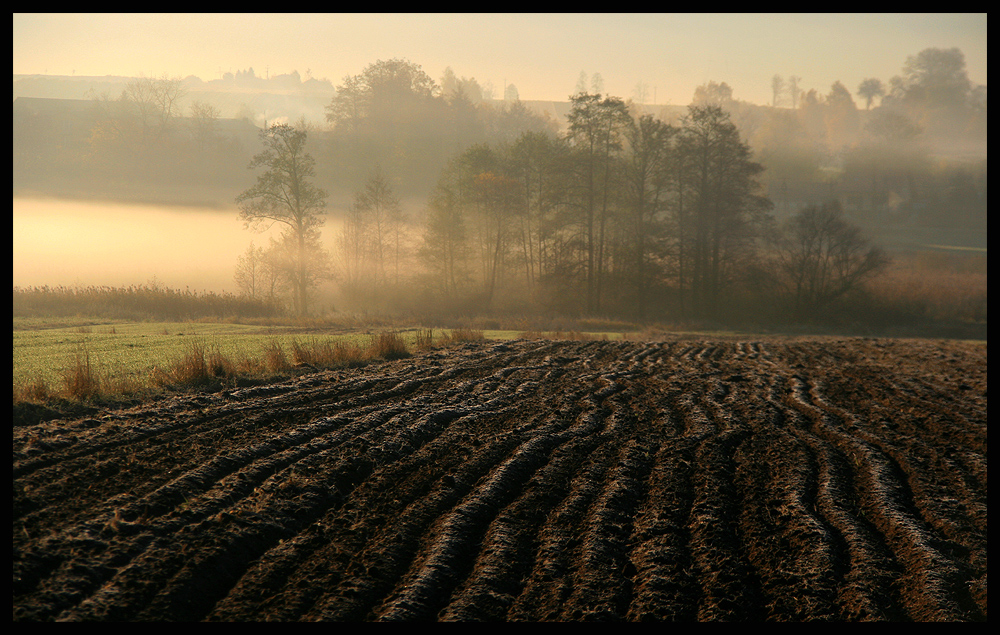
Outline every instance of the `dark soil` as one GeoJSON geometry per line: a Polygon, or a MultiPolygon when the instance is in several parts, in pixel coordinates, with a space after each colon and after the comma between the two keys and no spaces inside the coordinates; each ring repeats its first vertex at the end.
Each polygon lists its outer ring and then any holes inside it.
{"type": "Polygon", "coordinates": [[[13,619],[30,620],[987,620],[987,357],[985,344],[863,339],[719,340],[648,343],[520,341],[459,346],[360,369],[318,372],[281,383],[170,399],[126,409],[16,427],[13,431],[13,619]]]}

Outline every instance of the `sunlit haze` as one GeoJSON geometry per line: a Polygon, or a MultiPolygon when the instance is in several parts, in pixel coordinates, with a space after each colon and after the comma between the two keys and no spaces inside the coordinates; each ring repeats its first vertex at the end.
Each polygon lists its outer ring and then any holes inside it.
{"type": "MultiPolygon", "coordinates": [[[[408,14],[92,14],[13,14],[13,285],[141,285],[154,280],[170,288],[257,294],[267,269],[273,293],[306,311],[306,290],[341,310],[454,304],[630,315],[685,306],[684,293],[703,298],[747,286],[737,280],[758,251],[775,250],[768,223],[785,224],[803,210],[830,204],[881,247],[986,251],[987,14],[412,13],[408,14]],[[708,226],[690,211],[736,209],[727,231],[734,258],[715,249],[716,268],[686,244],[708,226]],[[718,166],[743,166],[695,181],[683,162],[694,159],[703,128],[720,137],[718,166]],[[239,214],[275,219],[279,227],[262,236],[245,228],[239,214]],[[718,183],[730,184],[727,205],[689,202],[722,199],[718,183]],[[691,275],[700,275],[711,294],[692,286],[691,275]],[[314,219],[323,231],[307,232],[314,219]]],[[[886,260],[873,257],[863,265],[874,271],[886,260]]]]}
{"type": "Polygon", "coordinates": [[[432,14],[13,14],[13,73],[58,75],[197,76],[208,82],[226,72],[253,67],[260,76],[293,72],[339,83],[344,76],[357,74],[377,59],[407,58],[437,80],[449,65],[457,74],[490,83],[501,96],[505,85],[513,83],[524,100],[564,100],[573,92],[580,73],[601,74],[606,92],[629,99],[640,82],[647,86],[649,102],[687,105],[696,87],[708,81],[728,82],[735,98],[764,105],[770,101],[770,80],[775,74],[800,76],[802,88],[825,92],[836,80],[853,89],[865,77],[888,78],[899,73],[907,57],[929,47],[962,49],[972,82],[986,85],[987,14],[432,14]]]}
{"type": "Polygon", "coordinates": [[[234,212],[158,205],[125,205],[54,200],[15,198],[13,218],[13,278],[15,284],[25,286],[87,286],[92,284],[118,286],[139,285],[154,281],[172,288],[216,291],[233,290],[232,267],[251,241],[266,246],[269,237],[278,235],[275,229],[259,235],[245,230],[234,212]]]}

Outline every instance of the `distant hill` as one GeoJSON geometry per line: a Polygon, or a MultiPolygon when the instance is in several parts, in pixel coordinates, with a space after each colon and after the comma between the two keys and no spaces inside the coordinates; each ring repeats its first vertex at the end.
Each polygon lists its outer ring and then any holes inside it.
{"type": "MultiPolygon", "coordinates": [[[[329,81],[312,79],[296,81],[297,76],[280,75],[273,78],[225,79],[205,81],[192,75],[181,81],[187,93],[181,108],[185,113],[192,101],[202,101],[219,108],[223,118],[239,118],[249,113],[254,114],[254,122],[263,127],[264,120],[293,122],[302,117],[313,124],[320,125],[325,124],[326,108],[337,91],[329,81]]],[[[80,100],[93,99],[102,95],[118,96],[131,77],[110,76],[14,75],[13,77],[13,99],[20,97],[80,100]]],[[[523,104],[538,114],[547,115],[564,126],[572,103],[567,101],[522,100],[523,104]]],[[[679,119],[687,112],[687,106],[638,104],[642,111],[668,121],[679,119]]]]}

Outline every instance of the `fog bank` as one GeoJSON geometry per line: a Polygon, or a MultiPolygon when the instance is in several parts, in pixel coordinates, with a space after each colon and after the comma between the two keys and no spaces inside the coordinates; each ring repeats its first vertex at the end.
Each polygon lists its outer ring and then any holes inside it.
{"type": "Polygon", "coordinates": [[[233,277],[235,262],[250,243],[266,245],[270,236],[278,236],[278,227],[261,234],[244,229],[235,208],[231,210],[24,198],[14,197],[13,202],[13,286],[70,285],[122,286],[147,283],[154,280],[176,290],[188,287],[193,291],[237,292],[233,277]]]}

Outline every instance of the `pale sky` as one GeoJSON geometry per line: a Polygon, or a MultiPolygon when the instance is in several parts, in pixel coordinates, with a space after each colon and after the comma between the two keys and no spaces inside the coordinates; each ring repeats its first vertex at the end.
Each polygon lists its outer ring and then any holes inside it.
{"type": "Polygon", "coordinates": [[[219,78],[223,72],[254,68],[257,75],[297,72],[340,84],[345,75],[355,75],[379,59],[404,58],[419,65],[437,82],[448,65],[458,75],[491,83],[501,98],[505,82],[516,84],[522,100],[565,100],[575,89],[580,72],[601,74],[606,93],[629,99],[642,81],[659,104],[686,105],[698,86],[709,81],[728,82],[736,98],[760,104],[771,101],[771,78],[776,74],[801,76],[800,87],[826,93],[838,79],[853,93],[866,76],[886,81],[900,73],[907,57],[927,48],[960,48],[965,55],[968,75],[974,83],[986,84],[987,14],[361,14],[13,14],[13,19],[13,74],[153,76],[219,78]]]}

